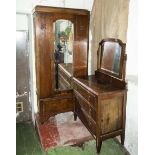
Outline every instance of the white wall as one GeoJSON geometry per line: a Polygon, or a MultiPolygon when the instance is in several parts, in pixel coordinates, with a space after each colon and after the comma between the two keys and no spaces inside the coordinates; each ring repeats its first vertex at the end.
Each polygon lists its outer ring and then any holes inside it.
{"type": "Polygon", "coordinates": [[[28,19],[26,14],[16,14],[16,30],[28,30],[28,19]]]}
{"type": "Polygon", "coordinates": [[[125,142],[125,146],[130,153],[132,155],[138,155],[138,103],[137,105],[138,101],[137,93],[138,89],[137,82],[138,81],[134,80],[132,82],[131,78],[129,82],[128,80],[128,92],[127,99],[126,116],[126,127],[125,142]]]}
{"type": "Polygon", "coordinates": [[[30,0],[16,0],[16,12],[23,12],[30,13],[31,9],[32,1],[30,0]]]}
{"type": "Polygon", "coordinates": [[[126,71],[128,83],[128,95],[127,100],[126,119],[126,129],[125,146],[130,153],[132,155],[138,155],[138,101],[137,97],[138,85],[138,72],[137,61],[138,57],[137,44],[137,11],[138,9],[137,4],[137,0],[130,0],[129,7],[128,27],[127,36],[127,44],[126,48],[127,56],[127,66],[126,71]]]}
{"type": "Polygon", "coordinates": [[[127,75],[137,75],[138,73],[138,69],[137,65],[138,66],[137,62],[138,60],[137,43],[137,11],[138,9],[137,4],[137,0],[130,0],[129,7],[129,12],[128,23],[127,40],[126,50],[127,52],[127,75]]]}
{"type": "Polygon", "coordinates": [[[16,0],[16,11],[19,12],[31,13],[33,9],[36,5],[43,5],[47,6],[62,7],[73,8],[86,9],[91,10],[92,6],[94,0],[16,0]]]}
{"type": "Polygon", "coordinates": [[[65,0],[65,7],[74,8],[84,9],[91,10],[93,3],[94,0],[65,0]]]}
{"type": "Polygon", "coordinates": [[[16,12],[20,12],[29,13],[31,14],[33,9],[36,5],[44,5],[49,6],[62,7],[63,5],[63,0],[16,0],[16,12]]]}

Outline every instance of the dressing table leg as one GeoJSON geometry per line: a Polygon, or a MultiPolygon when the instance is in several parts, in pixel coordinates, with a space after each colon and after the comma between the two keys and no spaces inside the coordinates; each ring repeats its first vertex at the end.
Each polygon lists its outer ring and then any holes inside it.
{"type": "Polygon", "coordinates": [[[125,135],[125,131],[123,131],[121,135],[121,144],[124,145],[125,135]]]}
{"type": "Polygon", "coordinates": [[[102,144],[102,140],[99,138],[97,138],[96,141],[96,145],[97,153],[100,153],[101,148],[102,144]]]}
{"type": "Polygon", "coordinates": [[[77,119],[77,115],[74,111],[74,121],[78,120],[77,119]]]}

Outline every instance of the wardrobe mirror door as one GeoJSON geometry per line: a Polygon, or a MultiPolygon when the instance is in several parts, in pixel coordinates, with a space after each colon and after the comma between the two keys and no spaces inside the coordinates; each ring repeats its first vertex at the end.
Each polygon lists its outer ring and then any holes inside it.
{"type": "Polygon", "coordinates": [[[74,33],[74,26],[72,22],[68,20],[60,19],[54,22],[54,57],[55,75],[55,88],[56,90],[60,90],[71,89],[70,80],[70,76],[72,76],[72,69],[73,55],[73,51],[74,33]]]}

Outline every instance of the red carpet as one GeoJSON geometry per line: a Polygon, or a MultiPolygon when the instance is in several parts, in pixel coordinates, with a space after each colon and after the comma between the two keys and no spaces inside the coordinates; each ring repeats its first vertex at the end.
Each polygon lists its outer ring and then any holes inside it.
{"type": "Polygon", "coordinates": [[[67,112],[69,113],[64,113],[56,115],[55,117],[51,117],[48,121],[43,124],[40,124],[39,119],[39,115],[36,115],[36,122],[37,128],[39,135],[39,139],[40,137],[41,144],[44,150],[55,147],[67,145],[77,145],[85,141],[92,139],[92,137],[88,131],[79,119],[76,120],[78,121],[74,121],[73,113],[71,112],[67,112]]]}

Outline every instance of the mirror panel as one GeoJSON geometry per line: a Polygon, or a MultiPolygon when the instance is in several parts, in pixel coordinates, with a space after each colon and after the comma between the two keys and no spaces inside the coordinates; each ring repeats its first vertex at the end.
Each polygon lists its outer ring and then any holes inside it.
{"type": "Polygon", "coordinates": [[[73,51],[74,33],[74,26],[72,22],[68,20],[59,19],[54,22],[54,49],[55,47],[54,52],[55,72],[55,86],[56,90],[62,90],[71,89],[70,82],[68,78],[70,78],[71,75],[72,77],[72,71],[73,51]]]}
{"type": "Polygon", "coordinates": [[[121,50],[121,45],[120,47],[119,43],[115,42],[105,42],[101,49],[102,53],[101,62],[101,69],[103,69],[109,72],[113,73],[117,75],[119,75],[120,71],[120,66],[121,50]]]}

